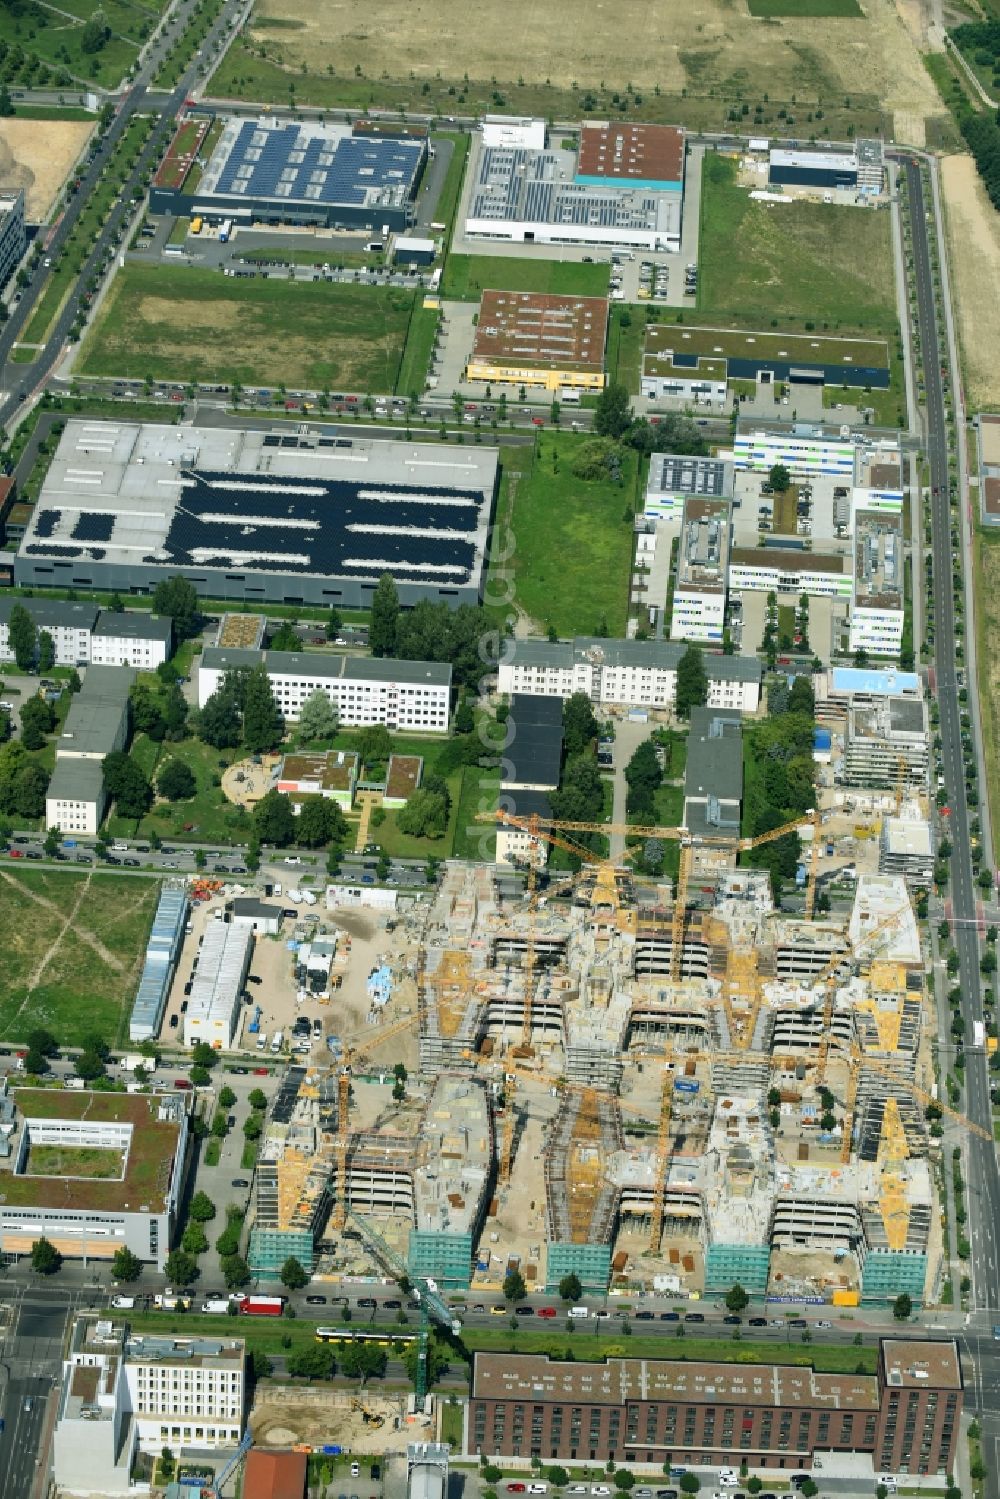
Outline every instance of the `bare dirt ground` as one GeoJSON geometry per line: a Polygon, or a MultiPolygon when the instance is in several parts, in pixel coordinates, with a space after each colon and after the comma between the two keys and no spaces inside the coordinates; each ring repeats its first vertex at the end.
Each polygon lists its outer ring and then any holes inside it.
{"type": "Polygon", "coordinates": [[[347,0],[318,0],[305,10],[296,0],[259,0],[252,24],[253,37],[292,69],[324,70],[329,63],[341,75],[360,67],[367,78],[495,78],[500,87],[546,83],[556,87],[625,86],[671,94],[687,89],[700,95],[716,88],[752,99],[756,90],[766,88],[772,100],[795,98],[798,104],[842,94],[872,96],[890,111],[917,120],[941,112],[941,104],[919,58],[914,39],[924,28],[911,16],[905,25],[892,0],[863,0],[864,20],[827,19],[763,20],[751,18],[741,0],[690,0],[665,12],[640,0],[588,0],[585,26],[577,0],[550,0],[544,7],[527,0],[480,11],[471,27],[463,0],[385,0],[375,13],[361,10],[347,0]]]}
{"type": "Polygon", "coordinates": [[[29,222],[44,223],[69,173],[94,129],[88,121],[43,121],[13,118],[0,119],[0,178],[7,188],[24,188],[26,197],[26,217],[29,222]]]}
{"type": "Polygon", "coordinates": [[[941,169],[950,256],[969,406],[1000,407],[1000,372],[996,360],[996,350],[1000,342],[1000,305],[991,291],[1000,276],[1000,223],[987,197],[970,155],[962,154],[943,159],[941,169]]]}
{"type": "MultiPolygon", "coordinates": [[[[364,1453],[377,1454],[398,1448],[400,1443],[399,1431],[406,1425],[406,1396],[386,1396],[372,1389],[356,1392],[296,1388],[285,1390],[264,1384],[259,1393],[249,1420],[256,1444],[263,1447],[286,1447],[295,1441],[318,1446],[331,1440],[331,1434],[352,1455],[364,1453]]],[[[416,1427],[416,1436],[426,1435],[416,1427]]]]}

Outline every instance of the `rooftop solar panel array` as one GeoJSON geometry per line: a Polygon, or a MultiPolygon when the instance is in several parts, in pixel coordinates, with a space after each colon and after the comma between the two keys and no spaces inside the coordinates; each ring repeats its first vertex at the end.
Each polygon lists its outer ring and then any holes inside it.
{"type": "Polygon", "coordinates": [[[637,188],[581,184],[566,179],[556,153],[504,147],[486,147],[480,153],[478,178],[474,187],[468,216],[470,220],[517,221],[583,226],[608,229],[651,230],[664,226],[668,215],[676,212],[668,194],[637,188]]]}
{"type": "Polygon", "coordinates": [[[419,141],[347,136],[338,139],[295,124],[247,122],[241,124],[227,158],[210,175],[215,178],[210,190],[217,195],[236,195],[252,199],[269,199],[363,206],[382,204],[396,206],[405,205],[412,195],[426,147],[419,141]]]}

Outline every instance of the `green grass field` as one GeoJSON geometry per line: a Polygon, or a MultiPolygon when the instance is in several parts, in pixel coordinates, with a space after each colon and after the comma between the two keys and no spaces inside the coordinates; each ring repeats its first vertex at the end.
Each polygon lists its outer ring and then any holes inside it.
{"type": "Polygon", "coordinates": [[[5,934],[0,950],[0,1039],[21,1041],[34,1024],[48,1027],[62,1044],[77,1044],[86,1033],[97,1031],[114,1045],[127,1036],[127,1019],[141,970],[159,887],[155,880],[57,870],[16,870],[11,866],[0,870],[0,928],[5,934]]]}
{"type": "Polygon", "coordinates": [[[151,33],[163,8],[152,0],[141,4],[123,0],[61,0],[58,9],[29,0],[17,5],[0,8],[0,42],[9,48],[0,61],[6,81],[38,84],[47,80],[39,76],[38,69],[46,66],[60,83],[68,87],[73,79],[93,81],[112,88],[137,60],[142,43],[151,33]],[[84,25],[99,8],[111,33],[97,52],[84,51],[84,25]],[[18,48],[25,61],[16,69],[11,59],[17,56],[18,48]]]}
{"type": "Polygon", "coordinates": [[[433,135],[432,140],[436,142],[450,142],[452,146],[452,155],[435,211],[435,221],[447,224],[449,238],[458,205],[470,141],[469,134],[442,133],[433,135]]]}
{"type": "Polygon", "coordinates": [[[463,772],[454,836],[453,857],[471,859],[482,862],[491,862],[495,859],[496,843],[496,829],[476,821],[478,813],[494,810],[497,804],[500,784],[499,769],[465,766],[463,772]]]}
{"type": "Polygon", "coordinates": [[[734,161],[707,154],[703,165],[698,313],[731,319],[740,327],[769,326],[773,318],[779,328],[795,327],[801,331],[893,333],[897,325],[893,279],[890,219],[885,211],[808,202],[773,205],[752,201],[745,189],[736,186],[734,161]]]}
{"type": "Polygon", "coordinates": [[[117,275],[95,326],[83,344],[77,368],[80,374],[184,380],[205,380],[321,389],[326,386],[391,394],[395,389],[414,293],[397,288],[225,278],[217,272],[195,268],[129,264],[117,275]]]}
{"type": "Polygon", "coordinates": [[[221,778],[222,768],[239,757],[237,752],[215,749],[194,738],[171,744],[158,744],[139,733],[133,744],[132,753],[149,777],[171,758],[178,758],[190,767],[198,784],[195,796],[188,801],[157,803],[140,822],[114,815],[107,821],[110,836],[148,836],[155,831],[165,840],[183,836],[196,841],[211,842],[245,840],[249,833],[249,817],[225,799],[216,778],[221,778]]]}
{"type": "Polygon", "coordinates": [[[636,455],[626,450],[620,485],[609,478],[582,481],[571,472],[571,460],[581,447],[578,438],[548,430],[538,438],[528,470],[523,474],[505,476],[506,500],[514,490],[510,545],[513,552],[503,567],[513,573],[517,604],[544,630],[552,625],[560,636],[594,633],[605,623],[611,636],[624,635],[633,544],[632,523],[635,508],[638,465],[636,455]]]}
{"type": "Polygon", "coordinates": [[[396,393],[401,396],[419,398],[424,392],[433,347],[440,316],[440,310],[424,306],[422,300],[414,299],[396,385],[396,393]]]}
{"type": "Polygon", "coordinates": [[[448,258],[442,285],[442,294],[447,298],[478,301],[484,290],[519,290],[551,294],[605,296],[608,290],[610,270],[608,264],[590,264],[533,259],[529,257],[473,256],[452,254],[448,258]]]}
{"type": "Polygon", "coordinates": [[[764,18],[863,18],[863,12],[857,0],[747,0],[750,16],[764,18]]]}

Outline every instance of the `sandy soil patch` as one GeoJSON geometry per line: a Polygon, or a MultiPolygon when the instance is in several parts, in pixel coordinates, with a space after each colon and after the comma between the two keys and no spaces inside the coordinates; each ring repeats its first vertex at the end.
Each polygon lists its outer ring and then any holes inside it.
{"type": "Polygon", "coordinates": [[[29,222],[39,223],[45,221],[58,194],[93,130],[93,123],[85,121],[43,121],[13,118],[0,119],[0,178],[8,188],[24,188],[26,197],[26,216],[29,222]]]}
{"type": "Polygon", "coordinates": [[[522,80],[560,87],[633,84],[637,89],[704,94],[716,88],[752,99],[755,89],[767,87],[771,99],[795,97],[799,104],[838,94],[871,96],[891,112],[940,113],[940,104],[919,58],[912,31],[902,21],[892,0],[864,0],[865,20],[761,20],[751,18],[741,0],[690,0],[665,12],[640,0],[588,0],[583,26],[578,0],[551,0],[543,6],[527,0],[479,11],[472,27],[464,0],[387,0],[370,14],[345,0],[318,0],[305,10],[296,0],[260,0],[252,24],[254,39],[295,70],[302,64],[319,73],[330,63],[341,76],[360,66],[368,78],[434,77],[491,79],[508,88],[522,80]]]}
{"type": "MultiPolygon", "coordinates": [[[[401,1428],[412,1429],[407,1421],[405,1395],[388,1396],[371,1387],[357,1392],[295,1387],[284,1389],[265,1382],[259,1390],[249,1421],[258,1447],[285,1447],[295,1442],[319,1445],[334,1439],[353,1455],[358,1453],[379,1454],[399,1449],[401,1428]]],[[[427,1432],[417,1423],[411,1440],[426,1439],[427,1432]]]]}
{"type": "Polygon", "coordinates": [[[992,291],[1000,277],[1000,222],[988,199],[969,154],[947,157],[940,165],[946,212],[947,233],[969,407],[1000,406],[1000,372],[996,360],[996,350],[1000,342],[1000,304],[992,291]]]}

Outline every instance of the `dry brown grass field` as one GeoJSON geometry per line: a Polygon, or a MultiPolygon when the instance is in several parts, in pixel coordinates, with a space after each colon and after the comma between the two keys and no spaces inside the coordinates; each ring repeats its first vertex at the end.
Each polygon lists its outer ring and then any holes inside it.
{"type": "MultiPolygon", "coordinates": [[[[845,96],[863,97],[906,123],[911,138],[914,124],[942,108],[918,55],[912,26],[905,25],[892,0],[862,0],[863,18],[753,19],[744,0],[685,0],[660,9],[638,0],[520,0],[471,12],[461,0],[387,0],[371,10],[345,0],[316,0],[307,8],[295,0],[259,0],[251,22],[251,39],[298,79],[297,91],[305,99],[310,87],[300,76],[303,65],[316,80],[332,70],[340,80],[354,79],[355,67],[377,89],[378,80],[459,80],[496,80],[508,110],[518,110],[518,88],[545,85],[564,90],[632,87],[645,93],[736,98],[795,101],[796,111],[821,101],[842,109],[845,96]]],[[[795,121],[807,133],[801,113],[795,121]]]]}
{"type": "Polygon", "coordinates": [[[1000,305],[994,291],[1000,279],[1000,219],[989,201],[970,154],[960,154],[943,159],[941,170],[954,300],[957,311],[968,406],[1000,408],[1000,371],[996,355],[1000,342],[1000,305]]]}
{"type": "Polygon", "coordinates": [[[26,216],[29,222],[40,223],[46,220],[56,197],[94,128],[91,122],[5,118],[0,121],[0,177],[7,188],[25,188],[26,216]]]}

